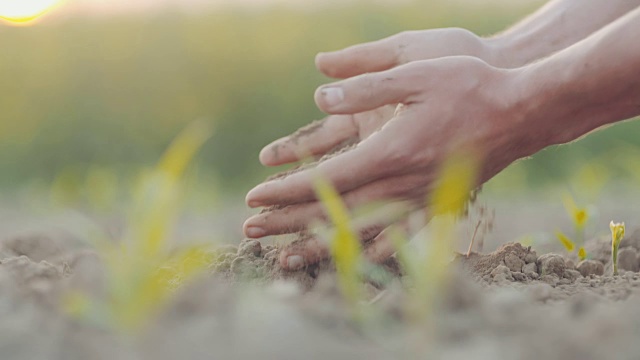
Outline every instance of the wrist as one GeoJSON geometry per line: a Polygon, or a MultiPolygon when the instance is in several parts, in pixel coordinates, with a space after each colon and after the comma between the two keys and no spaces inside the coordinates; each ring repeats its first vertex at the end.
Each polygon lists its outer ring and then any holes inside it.
{"type": "Polygon", "coordinates": [[[517,42],[510,36],[500,34],[489,37],[482,38],[484,53],[484,60],[488,63],[496,67],[507,69],[517,68],[526,64],[528,62],[522,56],[526,48],[517,42]]]}
{"type": "Polygon", "coordinates": [[[511,79],[512,99],[513,108],[521,114],[521,124],[528,132],[532,154],[548,146],[563,144],[573,141],[598,128],[610,122],[608,114],[604,112],[600,103],[591,98],[594,93],[592,82],[577,71],[577,65],[544,60],[539,62],[509,71],[511,79]]]}

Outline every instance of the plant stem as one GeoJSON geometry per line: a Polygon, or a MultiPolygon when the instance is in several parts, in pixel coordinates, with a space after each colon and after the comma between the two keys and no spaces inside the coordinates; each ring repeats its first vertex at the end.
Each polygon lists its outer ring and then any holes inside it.
{"type": "Polygon", "coordinates": [[[614,276],[618,275],[618,252],[619,244],[617,245],[616,246],[615,241],[612,245],[612,256],[613,270],[613,274],[614,276]]]}

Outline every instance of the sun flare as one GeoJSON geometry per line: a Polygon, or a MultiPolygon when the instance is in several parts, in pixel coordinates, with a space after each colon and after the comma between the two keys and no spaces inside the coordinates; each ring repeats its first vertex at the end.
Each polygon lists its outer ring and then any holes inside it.
{"type": "Polygon", "coordinates": [[[59,5],[64,0],[0,0],[0,18],[1,18],[13,23],[27,23],[39,17],[59,5]]]}

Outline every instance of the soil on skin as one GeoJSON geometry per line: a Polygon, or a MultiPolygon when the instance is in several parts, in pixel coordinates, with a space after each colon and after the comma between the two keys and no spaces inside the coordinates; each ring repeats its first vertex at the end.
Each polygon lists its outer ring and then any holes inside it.
{"type": "Polygon", "coordinates": [[[81,291],[98,295],[104,292],[104,267],[94,252],[62,234],[30,235],[6,239],[0,243],[0,359],[63,359],[247,359],[256,357],[286,359],[387,359],[394,358],[483,359],[639,359],[640,343],[636,339],[640,324],[639,231],[623,239],[620,276],[610,276],[609,238],[596,239],[586,245],[592,257],[589,263],[581,263],[561,254],[537,254],[533,249],[510,242],[491,253],[456,257],[448,283],[430,316],[433,331],[423,332],[407,311],[404,303],[412,288],[400,274],[384,286],[362,285],[371,300],[365,307],[373,314],[356,322],[339,292],[332,265],[330,261],[295,272],[286,272],[278,267],[278,248],[250,240],[223,249],[212,264],[210,274],[180,290],[173,301],[137,335],[122,333],[89,319],[74,318],[63,311],[63,295],[71,291],[81,291]]]}

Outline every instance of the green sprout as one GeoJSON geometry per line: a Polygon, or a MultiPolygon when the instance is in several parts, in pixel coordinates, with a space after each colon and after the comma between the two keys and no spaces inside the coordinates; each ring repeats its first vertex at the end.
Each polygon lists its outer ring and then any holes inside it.
{"type": "Polygon", "coordinates": [[[610,223],[610,228],[612,235],[612,256],[613,272],[613,276],[618,275],[618,254],[619,246],[621,242],[624,237],[625,231],[625,226],[624,222],[622,223],[614,223],[612,220],[610,223]]]}
{"type": "Polygon", "coordinates": [[[93,321],[108,327],[113,327],[126,331],[135,331],[144,326],[161,307],[168,302],[176,289],[205,271],[214,256],[207,246],[193,246],[173,251],[169,247],[168,239],[177,216],[184,174],[188,165],[201,147],[210,136],[211,132],[205,124],[194,123],[182,132],[173,142],[156,167],[143,175],[134,191],[132,212],[129,216],[129,229],[123,240],[118,242],[102,241],[97,242],[98,251],[105,263],[107,284],[105,299],[95,299],[86,294],[75,292],[67,294],[62,303],[67,313],[88,321],[93,321]]]}

